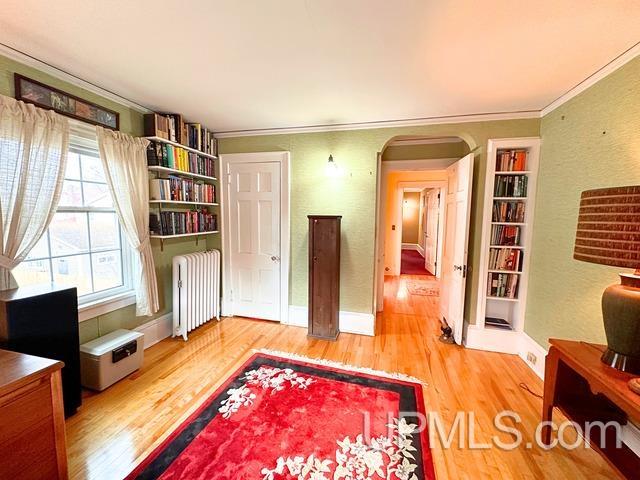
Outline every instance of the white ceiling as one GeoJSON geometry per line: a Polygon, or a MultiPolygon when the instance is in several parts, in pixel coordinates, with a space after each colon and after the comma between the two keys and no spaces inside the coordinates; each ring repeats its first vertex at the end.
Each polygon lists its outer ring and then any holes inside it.
{"type": "Polygon", "coordinates": [[[540,110],[640,40],[640,0],[251,0],[1,0],[0,31],[1,42],[154,110],[183,112],[190,120],[199,120],[217,131],[222,131],[406,119],[484,113],[540,110]]]}

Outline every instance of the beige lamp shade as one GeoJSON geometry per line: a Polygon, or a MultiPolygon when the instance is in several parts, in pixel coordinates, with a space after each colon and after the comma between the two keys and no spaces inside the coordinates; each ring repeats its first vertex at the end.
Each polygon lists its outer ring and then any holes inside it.
{"type": "Polygon", "coordinates": [[[627,186],[589,190],[582,193],[581,198],[574,254],[574,258],[581,261],[606,265],[636,269],[640,269],[640,186],[627,186]]]}

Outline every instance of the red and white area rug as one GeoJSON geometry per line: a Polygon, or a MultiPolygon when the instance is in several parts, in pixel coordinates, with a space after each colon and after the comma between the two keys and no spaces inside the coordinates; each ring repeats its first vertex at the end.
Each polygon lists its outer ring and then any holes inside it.
{"type": "Polygon", "coordinates": [[[246,480],[347,480],[365,479],[406,480],[431,480],[436,478],[426,430],[418,431],[419,417],[425,418],[422,386],[416,379],[355,368],[294,356],[282,356],[260,352],[255,354],[241,367],[189,418],[145,459],[127,478],[131,479],[246,480]]]}

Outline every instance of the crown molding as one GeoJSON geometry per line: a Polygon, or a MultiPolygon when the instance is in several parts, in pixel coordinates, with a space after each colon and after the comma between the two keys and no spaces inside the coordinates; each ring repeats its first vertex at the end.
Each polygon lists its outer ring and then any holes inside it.
{"type": "Polygon", "coordinates": [[[540,113],[542,118],[546,115],[578,95],[604,78],[640,55],[640,42],[639,42],[621,54],[606,65],[601,68],[572,88],[564,94],[543,108],[540,113]]]}
{"type": "Polygon", "coordinates": [[[104,89],[45,62],[4,44],[0,43],[0,54],[8,58],[35,69],[95,94],[119,104],[135,110],[141,113],[152,113],[152,111],[146,107],[136,103],[108,90],[104,89]]]}
{"type": "Polygon", "coordinates": [[[215,133],[216,138],[226,138],[252,136],[286,134],[312,133],[386,128],[418,126],[457,123],[464,123],[520,119],[540,118],[540,111],[531,111],[489,113],[435,117],[430,117],[415,119],[380,121],[319,125],[296,127],[225,131],[215,133]]]}

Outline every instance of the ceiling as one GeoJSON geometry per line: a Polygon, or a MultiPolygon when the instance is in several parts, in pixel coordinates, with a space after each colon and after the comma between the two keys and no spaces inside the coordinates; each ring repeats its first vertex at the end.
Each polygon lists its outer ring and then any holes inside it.
{"type": "Polygon", "coordinates": [[[0,42],[154,110],[181,112],[217,131],[225,131],[411,119],[469,114],[539,110],[640,41],[640,0],[395,0],[253,0],[249,1],[225,0],[101,0],[3,0],[0,21],[0,42]]]}

